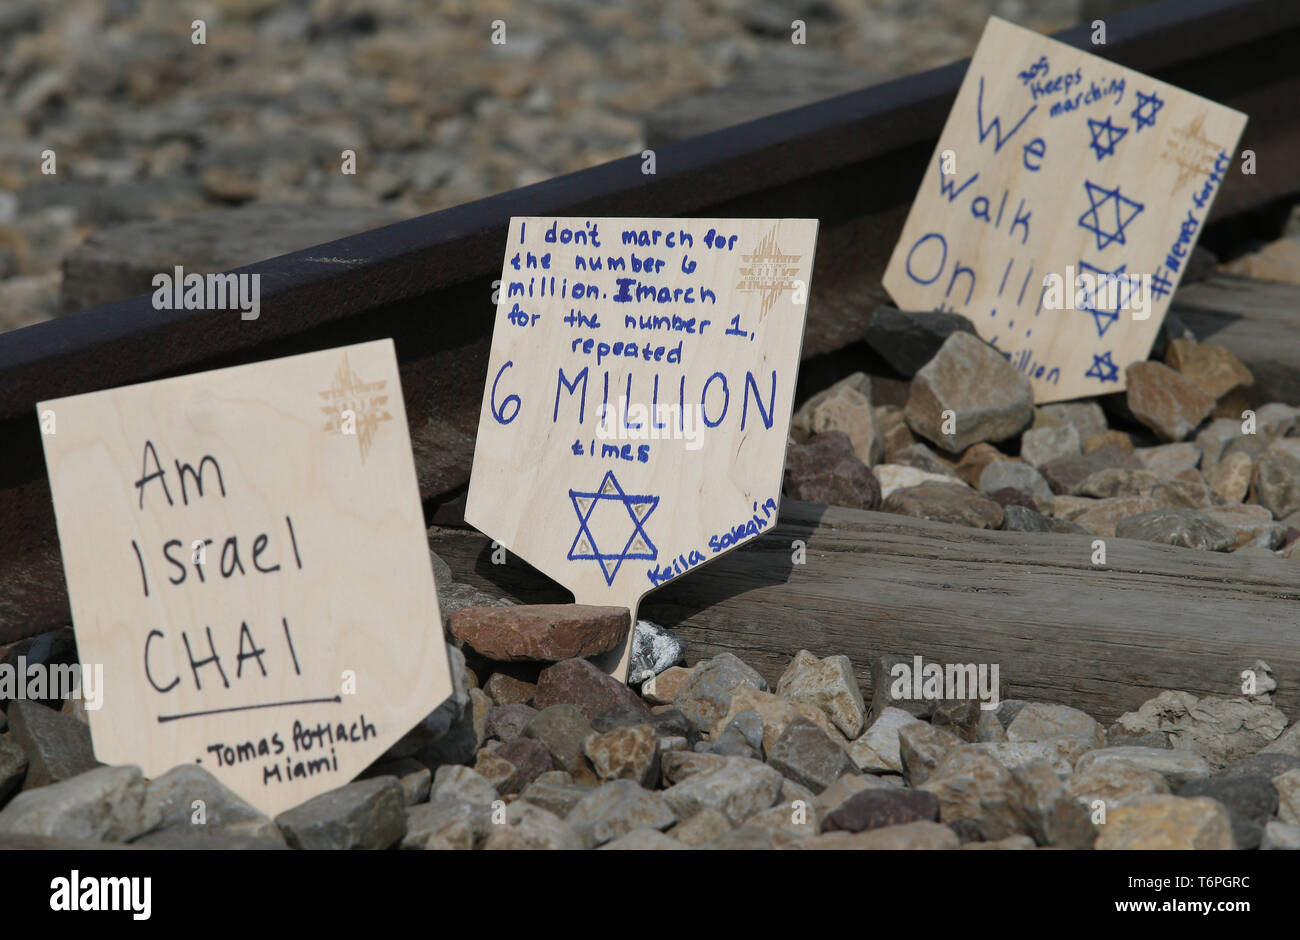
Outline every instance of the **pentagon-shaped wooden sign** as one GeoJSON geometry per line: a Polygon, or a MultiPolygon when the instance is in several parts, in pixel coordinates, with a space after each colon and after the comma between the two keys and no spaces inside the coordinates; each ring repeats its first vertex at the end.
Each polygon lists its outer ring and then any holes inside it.
{"type": "MultiPolygon", "coordinates": [[[[626,606],[635,614],[641,596],[775,525],[814,255],[817,220],[589,218],[514,218],[510,227],[466,511],[467,521],[573,592],[578,603],[626,606]]],[[[605,664],[621,677],[626,675],[627,649],[605,664]]]]}
{"type": "Polygon", "coordinates": [[[349,781],[449,695],[452,687],[393,345],[384,340],[40,403],[44,446],[81,663],[103,665],[103,706],[88,713],[96,757],[107,764],[138,764],[149,777],[182,763],[199,763],[269,816],[349,781]]]}

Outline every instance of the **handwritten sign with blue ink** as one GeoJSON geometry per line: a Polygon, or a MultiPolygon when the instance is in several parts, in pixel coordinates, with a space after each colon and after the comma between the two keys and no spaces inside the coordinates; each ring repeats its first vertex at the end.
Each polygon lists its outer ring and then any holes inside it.
{"type": "Polygon", "coordinates": [[[78,649],[83,666],[103,665],[102,708],[87,711],[96,757],[107,764],[137,764],[152,778],[179,764],[198,764],[269,816],[350,781],[449,695],[452,688],[393,344],[384,340],[39,403],[38,409],[78,649]]]}
{"type": "Polygon", "coordinates": [[[1038,403],[1123,390],[1126,365],[1146,358],[1218,189],[1236,165],[1233,155],[1247,116],[1002,20],[989,19],[884,276],[884,285],[900,309],[956,311],[970,318],[979,333],[1031,380],[1038,403]]]}
{"type": "MultiPolygon", "coordinates": [[[[574,593],[576,602],[637,608],[641,596],[775,525],[814,254],[817,220],[586,218],[515,218],[510,225],[465,519],[574,593]]],[[[626,674],[626,649],[620,662],[605,663],[617,674],[626,674]]]]}

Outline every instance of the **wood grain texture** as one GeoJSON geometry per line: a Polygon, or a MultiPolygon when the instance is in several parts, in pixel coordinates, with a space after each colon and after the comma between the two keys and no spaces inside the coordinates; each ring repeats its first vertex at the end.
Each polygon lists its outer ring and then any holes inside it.
{"type": "MultiPolygon", "coordinates": [[[[1219,696],[1240,694],[1240,672],[1261,658],[1272,666],[1279,687],[1274,700],[1291,717],[1300,705],[1300,641],[1295,612],[1300,595],[1300,567],[1292,560],[1201,552],[1115,538],[1107,539],[1107,567],[1091,567],[1092,537],[976,530],[899,516],[786,501],[777,527],[743,548],[672,583],[644,599],[641,615],[675,631],[687,642],[689,663],[729,650],[755,667],[773,684],[798,649],[849,656],[865,694],[870,695],[870,661],[885,652],[919,656],[942,663],[998,663],[1003,682],[1014,697],[1069,704],[1108,722],[1166,688],[1219,696]],[[793,540],[806,542],[806,565],[791,564],[793,540]]],[[[451,565],[456,577],[532,602],[562,600],[564,591],[512,557],[505,566],[492,566],[486,541],[474,532],[436,529],[431,544],[451,565]]]]}
{"type": "Polygon", "coordinates": [[[902,310],[952,309],[969,317],[978,331],[1032,381],[1036,402],[1048,402],[1124,390],[1126,365],[1146,358],[1192,248],[1225,176],[1236,171],[1235,148],[1247,121],[1241,113],[994,17],[989,21],[935,149],[882,282],[902,310]],[[1115,290],[1078,295],[1076,277],[1092,278],[1110,273],[1141,277],[1140,287],[1114,284],[1115,290]],[[1046,277],[1056,278],[1056,294],[1043,299],[1046,277]]]}
{"type": "MultiPolygon", "coordinates": [[[[516,218],[510,225],[465,515],[465,520],[573,591],[578,603],[636,608],[640,598],[658,584],[713,559],[775,522],[819,223],[801,219],[516,218]]],[[[630,638],[621,655],[601,664],[625,676],[630,638]]]]}
{"type": "Polygon", "coordinates": [[[268,816],[348,782],[451,693],[451,683],[393,346],[385,340],[44,402],[37,406],[56,420],[43,438],[79,655],[83,666],[102,666],[102,707],[87,711],[96,757],[106,764],[136,764],[151,778],[179,764],[199,763],[268,816]]]}

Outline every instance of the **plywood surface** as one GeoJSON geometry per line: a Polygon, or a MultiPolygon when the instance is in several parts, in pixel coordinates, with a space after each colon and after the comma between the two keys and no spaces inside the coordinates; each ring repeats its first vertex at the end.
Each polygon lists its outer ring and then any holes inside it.
{"type": "Polygon", "coordinates": [[[96,757],[107,764],[137,764],[152,778],[181,763],[198,763],[269,815],[349,781],[450,693],[451,685],[393,346],[386,340],[40,403],[56,422],[43,439],[81,663],[103,665],[103,707],[88,713],[96,757]]]}
{"type": "Polygon", "coordinates": [[[969,317],[979,332],[1031,380],[1037,402],[1048,402],[1123,390],[1126,365],[1145,358],[1222,180],[1241,169],[1235,149],[1247,116],[994,17],[990,19],[944,128],[883,280],[900,310],[953,310],[969,317]],[[1059,278],[1056,295],[1046,278],[1059,278]],[[1105,280],[1111,274],[1137,281],[1105,280]]]}
{"type": "Polygon", "coordinates": [[[465,519],[499,543],[570,589],[579,603],[636,606],[641,596],[775,525],[817,230],[816,220],[516,218],[511,222],[465,519]]]}

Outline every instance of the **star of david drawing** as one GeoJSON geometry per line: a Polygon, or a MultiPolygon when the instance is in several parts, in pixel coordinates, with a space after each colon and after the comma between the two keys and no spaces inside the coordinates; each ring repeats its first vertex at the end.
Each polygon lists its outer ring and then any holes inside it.
{"type": "Polygon", "coordinates": [[[1148,96],[1140,92],[1136,92],[1138,102],[1130,116],[1136,120],[1136,131],[1140,133],[1141,129],[1145,126],[1154,126],[1156,113],[1162,108],[1164,103],[1154,91],[1148,96]]]}
{"type": "Polygon", "coordinates": [[[1113,363],[1111,350],[1100,354],[1092,353],[1093,364],[1085,374],[1085,377],[1095,378],[1102,382],[1118,382],[1118,367],[1113,363]]]}
{"type": "Polygon", "coordinates": [[[361,460],[364,464],[381,423],[393,420],[387,406],[386,381],[365,382],[351,369],[346,351],[328,390],[318,392],[319,397],[329,403],[320,409],[328,418],[324,426],[324,431],[334,434],[357,436],[361,460]]]}
{"type": "Polygon", "coordinates": [[[608,471],[594,493],[570,489],[569,494],[579,521],[579,530],[567,555],[568,560],[593,560],[598,562],[607,583],[611,585],[624,560],[657,560],[657,550],[644,529],[644,524],[659,503],[659,496],[626,494],[612,472],[608,471]],[[597,542],[597,531],[605,544],[603,549],[597,542]],[[612,544],[622,544],[621,550],[609,550],[612,544]]]}
{"type": "Polygon", "coordinates": [[[1132,284],[1125,275],[1126,263],[1111,271],[1097,267],[1081,259],[1078,265],[1093,275],[1096,285],[1094,290],[1084,290],[1083,302],[1078,306],[1093,316],[1099,337],[1103,337],[1106,331],[1119,317],[1118,311],[1125,306],[1132,284]],[[1098,307],[1096,303],[1097,295],[1105,291],[1109,296],[1109,287],[1106,281],[1110,278],[1117,278],[1119,287],[1115,297],[1115,305],[1113,310],[1098,307]]]}
{"type": "Polygon", "coordinates": [[[1106,156],[1113,155],[1115,146],[1128,132],[1128,128],[1117,128],[1113,124],[1109,115],[1103,122],[1091,118],[1087,121],[1092,137],[1090,144],[1098,160],[1102,160],[1106,156]],[[1102,134],[1104,130],[1106,137],[1106,142],[1102,144],[1102,134]]]}
{"type": "Polygon", "coordinates": [[[1144,205],[1122,195],[1118,185],[1113,189],[1107,189],[1085,180],[1086,191],[1091,207],[1080,216],[1077,224],[1095,235],[1098,250],[1103,250],[1113,242],[1126,244],[1125,229],[1143,209],[1144,205]],[[1105,229],[1105,222],[1111,221],[1111,213],[1101,211],[1113,202],[1113,229],[1105,229]],[[1124,217],[1125,208],[1129,213],[1124,217]]]}
{"type": "Polygon", "coordinates": [[[1166,149],[1161,155],[1162,159],[1178,166],[1178,175],[1171,193],[1175,193],[1207,173],[1213,165],[1216,154],[1222,151],[1222,147],[1205,136],[1203,127],[1208,114],[1204,110],[1185,126],[1172,130],[1166,144],[1166,149]]]}

